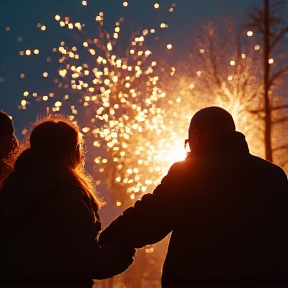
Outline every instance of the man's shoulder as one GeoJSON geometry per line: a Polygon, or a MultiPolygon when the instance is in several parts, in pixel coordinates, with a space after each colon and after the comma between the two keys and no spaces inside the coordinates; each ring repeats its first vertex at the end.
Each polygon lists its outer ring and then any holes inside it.
{"type": "Polygon", "coordinates": [[[259,163],[259,165],[263,165],[263,167],[267,167],[269,169],[274,169],[276,171],[283,171],[283,169],[279,166],[276,164],[266,160],[258,156],[251,154],[250,155],[253,160],[254,161],[259,163]]]}
{"type": "Polygon", "coordinates": [[[173,182],[177,183],[181,182],[186,183],[187,179],[187,178],[191,173],[191,171],[195,171],[194,167],[196,164],[192,159],[186,158],[185,160],[176,162],[171,166],[166,176],[162,179],[162,183],[164,182],[168,183],[169,182],[173,182]]]}
{"type": "Polygon", "coordinates": [[[274,163],[273,163],[262,158],[251,154],[252,160],[255,163],[260,167],[270,173],[272,173],[269,175],[278,175],[286,178],[287,180],[287,176],[284,170],[279,166],[274,163]]]}
{"type": "Polygon", "coordinates": [[[171,165],[170,170],[175,171],[185,169],[187,169],[187,167],[193,165],[193,161],[192,158],[187,157],[185,160],[179,161],[176,162],[171,165]]]}

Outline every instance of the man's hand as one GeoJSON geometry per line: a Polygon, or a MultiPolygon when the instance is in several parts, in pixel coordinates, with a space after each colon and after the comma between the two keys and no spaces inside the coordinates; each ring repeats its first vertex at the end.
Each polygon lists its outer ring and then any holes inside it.
{"type": "Polygon", "coordinates": [[[133,247],[124,244],[114,243],[105,243],[107,244],[102,244],[101,246],[107,256],[112,269],[108,269],[111,271],[111,275],[103,275],[102,279],[107,278],[109,278],[122,273],[123,272],[134,262],[134,255],[136,251],[133,247]]]}

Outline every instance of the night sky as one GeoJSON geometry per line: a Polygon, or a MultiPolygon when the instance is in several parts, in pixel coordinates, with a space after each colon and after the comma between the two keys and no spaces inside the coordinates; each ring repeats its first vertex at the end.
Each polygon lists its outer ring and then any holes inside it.
{"type": "Polygon", "coordinates": [[[34,121],[38,113],[45,111],[43,104],[32,102],[28,105],[26,110],[19,110],[18,106],[23,98],[23,91],[35,92],[41,95],[52,91],[54,85],[53,80],[59,66],[57,54],[52,53],[52,48],[57,47],[61,41],[71,44],[74,40],[69,33],[68,29],[61,28],[55,18],[56,13],[62,17],[69,16],[74,20],[85,24],[83,31],[90,37],[97,37],[97,27],[95,21],[95,17],[100,11],[104,11],[104,26],[109,31],[114,28],[114,23],[123,16],[128,28],[124,29],[121,36],[123,48],[128,40],[132,29],[154,28],[162,21],[168,24],[168,28],[158,34],[159,39],[153,47],[153,53],[160,51],[161,47],[171,42],[180,59],[183,51],[183,45],[185,39],[196,23],[204,24],[209,21],[228,13],[236,18],[238,14],[245,15],[254,6],[261,6],[262,0],[166,0],[130,0],[128,7],[123,7],[123,0],[87,0],[88,6],[82,6],[82,0],[24,0],[0,0],[0,108],[13,116],[17,134],[20,138],[22,129],[30,122],[34,121]],[[39,55],[20,56],[19,51],[27,49],[39,49],[39,55]],[[172,13],[167,13],[173,2],[177,5],[172,13]],[[153,8],[156,2],[160,4],[160,9],[153,8]],[[48,78],[43,77],[43,72],[48,72],[48,78]],[[47,30],[40,30],[44,24],[47,30]],[[23,72],[25,78],[19,78],[23,72]],[[38,22],[42,25],[37,27],[38,22]],[[51,61],[47,62],[49,56],[51,61]]]}
{"type": "MultiPolygon", "coordinates": [[[[63,41],[67,47],[77,46],[82,63],[88,62],[90,67],[95,67],[95,59],[90,66],[91,55],[87,56],[87,49],[83,47],[83,39],[76,32],[60,26],[54,17],[58,15],[62,18],[69,17],[69,21],[84,23],[81,31],[91,39],[98,38],[98,30],[99,24],[94,19],[100,12],[104,12],[104,28],[112,35],[117,21],[123,16],[124,20],[117,42],[117,58],[124,58],[124,54],[131,41],[130,37],[133,32],[148,29],[149,34],[145,43],[152,52],[155,61],[161,58],[163,51],[167,52],[167,45],[172,43],[173,61],[179,63],[186,61],[187,47],[198,27],[202,27],[210,21],[218,21],[223,19],[227,16],[232,17],[239,24],[245,19],[253,7],[262,7],[263,0],[0,0],[0,109],[13,116],[16,135],[19,140],[23,139],[22,133],[24,128],[29,128],[29,124],[33,123],[39,115],[45,115],[46,107],[52,107],[57,100],[63,100],[63,95],[59,93],[58,85],[54,80],[60,75],[59,51],[53,52],[53,48],[58,49],[63,41]],[[26,93],[27,93],[27,109],[19,109],[26,93]],[[159,23],[166,23],[169,27],[160,30],[159,23]],[[124,1],[128,1],[128,7],[123,6],[124,1]],[[155,2],[160,5],[157,10],[154,6],[155,2]],[[152,35],[150,31],[155,28],[156,33],[152,35]],[[42,101],[43,97],[47,98],[48,102],[42,101]],[[31,51],[31,55],[26,55],[27,51],[31,51]],[[168,11],[173,7],[173,12],[168,11]]],[[[102,228],[106,227],[110,222],[122,212],[122,208],[108,202],[101,210],[102,228]]],[[[87,150],[85,168],[95,179],[99,179],[91,172],[96,161],[87,155],[91,151],[87,150]]],[[[103,190],[99,190],[104,195],[110,188],[106,182],[101,182],[103,190]]],[[[282,14],[288,16],[288,1],[282,14]]],[[[158,150],[152,146],[154,151],[160,155],[158,150]]],[[[177,129],[176,137],[181,138],[177,129]]],[[[173,138],[169,136],[168,143],[173,138]]],[[[76,93],[69,90],[69,94],[76,93]]],[[[79,117],[85,118],[83,113],[79,117]]],[[[169,129],[162,129],[171,133],[169,129]]],[[[175,123],[179,123],[178,117],[175,123]]],[[[147,141],[144,135],[143,140],[147,141]]]]}

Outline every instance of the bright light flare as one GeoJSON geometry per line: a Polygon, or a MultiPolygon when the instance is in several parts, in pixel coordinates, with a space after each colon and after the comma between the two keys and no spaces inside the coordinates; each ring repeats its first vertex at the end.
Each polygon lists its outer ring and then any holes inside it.
{"type": "Polygon", "coordinates": [[[174,163],[180,161],[182,161],[186,158],[187,154],[187,153],[184,148],[184,140],[182,141],[176,140],[174,143],[174,145],[170,150],[167,155],[167,158],[169,166],[170,166],[174,163]]]}

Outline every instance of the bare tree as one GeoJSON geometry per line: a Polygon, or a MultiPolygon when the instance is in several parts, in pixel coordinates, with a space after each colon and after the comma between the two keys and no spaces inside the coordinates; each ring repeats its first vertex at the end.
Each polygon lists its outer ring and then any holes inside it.
{"type": "MultiPolygon", "coordinates": [[[[263,48],[263,82],[264,90],[263,95],[264,105],[263,109],[255,110],[254,113],[263,114],[264,128],[265,154],[266,160],[273,162],[273,152],[277,153],[282,150],[288,148],[287,143],[273,148],[273,144],[272,140],[273,134],[273,125],[282,123],[288,120],[287,116],[283,115],[282,110],[288,107],[287,103],[274,104],[273,101],[272,93],[279,81],[288,70],[288,63],[283,60],[283,51],[279,52],[279,46],[281,48],[281,43],[283,46],[283,38],[288,32],[288,27],[281,17],[281,12],[286,1],[285,0],[273,1],[271,5],[268,0],[263,0],[263,9],[258,8],[254,8],[254,11],[249,16],[251,20],[247,27],[255,28],[257,32],[261,35],[263,48]]],[[[288,162],[286,160],[280,164],[284,165],[288,162]]]]}
{"type": "Polygon", "coordinates": [[[260,107],[259,98],[263,89],[261,82],[261,67],[260,63],[261,55],[256,40],[239,24],[227,17],[217,21],[211,22],[204,26],[197,27],[197,31],[193,33],[187,50],[189,54],[188,60],[176,67],[175,80],[178,84],[179,90],[185,94],[183,98],[182,106],[186,107],[190,107],[191,111],[210,105],[215,105],[220,106],[226,109],[233,115],[238,130],[244,132],[250,145],[252,152],[260,156],[263,154],[260,125],[260,119],[258,115],[249,113],[249,110],[254,110],[260,107]]]}

